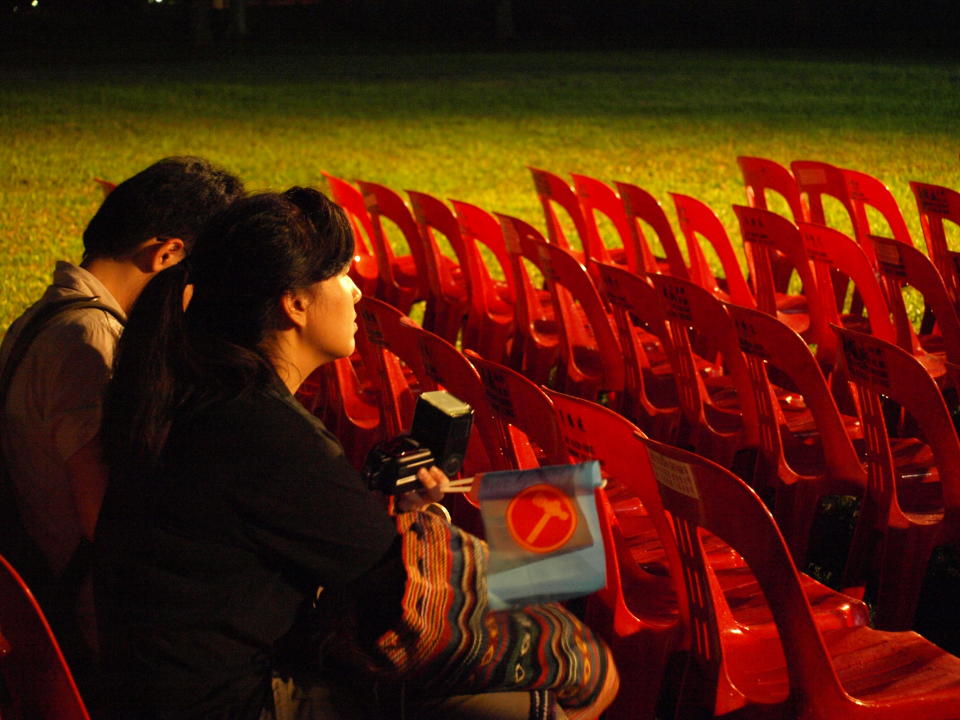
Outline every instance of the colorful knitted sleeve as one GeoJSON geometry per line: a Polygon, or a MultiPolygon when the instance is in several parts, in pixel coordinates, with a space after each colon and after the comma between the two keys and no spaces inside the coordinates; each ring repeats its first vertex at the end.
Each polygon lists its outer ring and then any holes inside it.
{"type": "Polygon", "coordinates": [[[609,652],[592,631],[559,604],[535,605],[509,611],[488,611],[486,580],[487,547],[484,542],[429,513],[404,513],[397,517],[407,578],[400,621],[377,640],[375,647],[367,652],[377,675],[399,679],[424,691],[439,690],[446,694],[539,689],[554,689],[562,707],[586,707],[595,700],[612,668],[609,652]]]}

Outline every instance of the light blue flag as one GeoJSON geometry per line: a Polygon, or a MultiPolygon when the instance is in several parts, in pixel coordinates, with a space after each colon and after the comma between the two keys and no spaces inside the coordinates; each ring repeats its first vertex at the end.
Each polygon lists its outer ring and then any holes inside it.
{"type": "Polygon", "coordinates": [[[479,496],[486,537],[490,550],[488,581],[490,609],[499,610],[526,604],[566,599],[592,593],[606,584],[606,564],[594,491],[601,486],[600,467],[597,460],[578,464],[542,467],[533,469],[484,473],[480,483],[479,496]]]}

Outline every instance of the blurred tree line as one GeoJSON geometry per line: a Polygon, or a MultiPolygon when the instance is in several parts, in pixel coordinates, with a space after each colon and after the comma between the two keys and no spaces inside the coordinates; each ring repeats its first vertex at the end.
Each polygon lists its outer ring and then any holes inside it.
{"type": "Polygon", "coordinates": [[[200,45],[243,40],[281,42],[343,37],[348,40],[404,43],[493,45],[531,43],[563,48],[602,44],[631,47],[697,46],[785,48],[824,47],[886,49],[954,48],[960,35],[960,2],[953,0],[795,0],[481,0],[95,0],[0,0],[0,32],[7,37],[86,33],[95,38],[178,40],[200,45]]]}

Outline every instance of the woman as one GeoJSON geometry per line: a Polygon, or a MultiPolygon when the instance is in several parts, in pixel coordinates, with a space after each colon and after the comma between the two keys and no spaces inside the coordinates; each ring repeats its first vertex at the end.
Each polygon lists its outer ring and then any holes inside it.
{"type": "MultiPolygon", "coordinates": [[[[459,649],[423,648],[425,637],[450,637],[433,631],[447,616],[405,606],[415,582],[424,583],[423,564],[410,565],[423,543],[443,542],[446,554],[477,554],[478,543],[431,515],[411,512],[391,518],[381,498],[366,490],[334,437],[292,397],[300,384],[319,365],[353,353],[358,290],[347,274],[354,244],[343,212],[314,189],[293,188],[282,194],[263,194],[238,201],[203,232],[189,261],[193,296],[184,312],[185,266],[164,272],[146,289],[128,321],[106,401],[102,439],[112,478],[98,526],[97,604],[105,659],[119,716],[179,718],[384,717],[403,711],[409,717],[472,715],[473,701],[436,697],[480,690],[528,690],[537,686],[506,674],[489,658],[536,613],[493,617],[478,603],[477,619],[463,633],[471,639],[459,649]],[[396,650],[410,639],[420,660],[396,650]],[[331,656],[350,673],[334,679],[331,656]],[[484,659],[462,648],[485,648],[484,659]]],[[[585,677],[576,658],[561,657],[521,673],[595,715],[608,702],[617,680],[608,655],[587,630],[553,607],[533,640],[547,646],[552,632],[567,633],[593,661],[585,677]]],[[[497,710],[480,710],[488,717],[527,717],[544,694],[491,695],[497,710]]],[[[400,510],[412,510],[440,497],[444,475],[435,468],[420,472],[424,490],[400,501],[400,510]]],[[[451,597],[464,592],[477,602],[479,580],[461,578],[451,597]]]]}

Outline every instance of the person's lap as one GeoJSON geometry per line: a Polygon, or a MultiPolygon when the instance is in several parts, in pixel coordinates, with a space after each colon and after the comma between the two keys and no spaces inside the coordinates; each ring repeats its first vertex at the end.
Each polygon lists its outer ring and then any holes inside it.
{"type": "Polygon", "coordinates": [[[402,687],[370,682],[321,679],[297,679],[274,677],[273,682],[274,707],[272,712],[266,711],[260,720],[388,720],[392,718],[407,720],[562,720],[566,717],[548,692],[498,692],[440,697],[416,695],[405,691],[402,687]]]}

